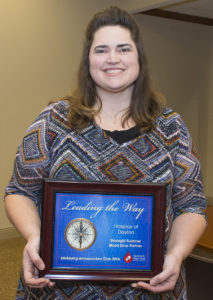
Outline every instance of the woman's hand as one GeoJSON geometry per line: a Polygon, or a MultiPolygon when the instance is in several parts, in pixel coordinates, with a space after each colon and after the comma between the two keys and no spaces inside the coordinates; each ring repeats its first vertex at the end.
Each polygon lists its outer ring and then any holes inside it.
{"type": "Polygon", "coordinates": [[[165,258],[162,272],[153,278],[151,280],[149,284],[144,282],[140,282],[132,284],[133,287],[140,287],[148,290],[155,293],[158,293],[174,289],[176,282],[180,272],[180,268],[183,260],[189,255],[194,247],[201,236],[206,226],[206,222],[204,218],[200,215],[196,213],[184,213],[176,218],[173,223],[168,243],[167,252],[165,258]]]}
{"type": "Polygon", "coordinates": [[[180,272],[181,262],[181,261],[178,257],[173,254],[169,254],[165,256],[165,259],[162,272],[151,279],[150,283],[142,282],[134,283],[133,282],[132,287],[143,288],[155,293],[165,292],[166,291],[173,290],[180,272]]]}
{"type": "Polygon", "coordinates": [[[40,217],[37,208],[35,204],[31,199],[26,197],[22,195],[12,195],[8,195],[5,199],[5,206],[8,217],[23,237],[27,242],[23,254],[23,268],[25,283],[31,287],[37,288],[41,288],[45,286],[51,286],[55,284],[48,279],[44,278],[38,278],[39,271],[45,268],[44,262],[42,260],[39,255],[40,233],[40,217]]]}
{"type": "Polygon", "coordinates": [[[40,257],[38,253],[39,253],[39,246],[40,240],[39,236],[36,236],[29,239],[24,249],[23,256],[23,270],[25,282],[28,286],[35,288],[43,288],[44,286],[48,286],[51,287],[55,284],[48,279],[44,278],[38,278],[39,270],[43,270],[45,267],[44,263],[40,257]]]}

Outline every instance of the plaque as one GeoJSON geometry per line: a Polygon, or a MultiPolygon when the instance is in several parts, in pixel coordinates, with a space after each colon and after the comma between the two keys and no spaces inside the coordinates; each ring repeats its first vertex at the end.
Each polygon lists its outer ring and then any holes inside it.
{"type": "Polygon", "coordinates": [[[165,184],[155,184],[151,183],[143,184],[136,183],[98,182],[90,182],[86,181],[78,182],[60,180],[44,179],[44,193],[42,210],[40,255],[45,264],[45,269],[40,272],[40,276],[54,280],[78,280],[113,281],[130,281],[149,280],[162,271],[164,253],[165,209],[166,188],[165,184]]]}

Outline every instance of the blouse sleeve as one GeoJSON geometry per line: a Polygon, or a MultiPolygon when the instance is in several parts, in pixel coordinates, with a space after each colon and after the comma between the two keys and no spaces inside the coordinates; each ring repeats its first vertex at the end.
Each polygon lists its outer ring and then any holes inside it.
{"type": "Polygon", "coordinates": [[[175,216],[176,217],[183,213],[196,213],[200,214],[205,218],[206,203],[206,199],[204,194],[202,180],[201,171],[201,167],[191,138],[187,128],[180,117],[178,120],[180,127],[179,143],[178,150],[175,157],[174,174],[174,181],[172,195],[172,204],[175,216]]]}
{"type": "Polygon", "coordinates": [[[38,206],[42,198],[42,192],[43,178],[48,177],[49,173],[49,166],[50,162],[48,144],[48,127],[49,115],[50,115],[52,106],[48,106],[45,110],[44,109],[34,122],[29,128],[26,132],[19,147],[15,158],[13,174],[8,186],[5,191],[6,195],[11,194],[20,194],[25,196],[33,200],[38,206]]]}

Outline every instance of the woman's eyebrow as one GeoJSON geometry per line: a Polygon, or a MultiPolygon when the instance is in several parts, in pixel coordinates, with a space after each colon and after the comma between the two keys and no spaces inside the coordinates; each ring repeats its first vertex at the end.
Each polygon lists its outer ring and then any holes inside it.
{"type": "Polygon", "coordinates": [[[128,46],[132,48],[132,45],[127,43],[123,44],[118,44],[117,47],[119,47],[119,48],[128,46]]]}
{"type": "MultiPolygon", "coordinates": [[[[132,48],[132,45],[128,43],[122,43],[124,44],[119,44],[115,46],[119,48],[120,48],[128,46],[132,48]]],[[[104,44],[103,45],[99,45],[95,46],[95,48],[93,49],[99,48],[103,48],[104,49],[109,48],[109,46],[104,44]]]]}
{"type": "Polygon", "coordinates": [[[110,47],[106,45],[97,45],[97,47],[96,45],[94,49],[99,48],[105,48],[103,49],[110,47]]]}

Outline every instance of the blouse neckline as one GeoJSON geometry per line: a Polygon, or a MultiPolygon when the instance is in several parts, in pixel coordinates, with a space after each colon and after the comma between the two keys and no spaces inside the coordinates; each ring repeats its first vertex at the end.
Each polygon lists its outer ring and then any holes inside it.
{"type": "Polygon", "coordinates": [[[122,130],[113,130],[115,131],[103,130],[103,131],[115,141],[119,144],[122,144],[130,141],[135,139],[136,138],[141,135],[141,133],[137,125],[128,129],[122,130]]]}

